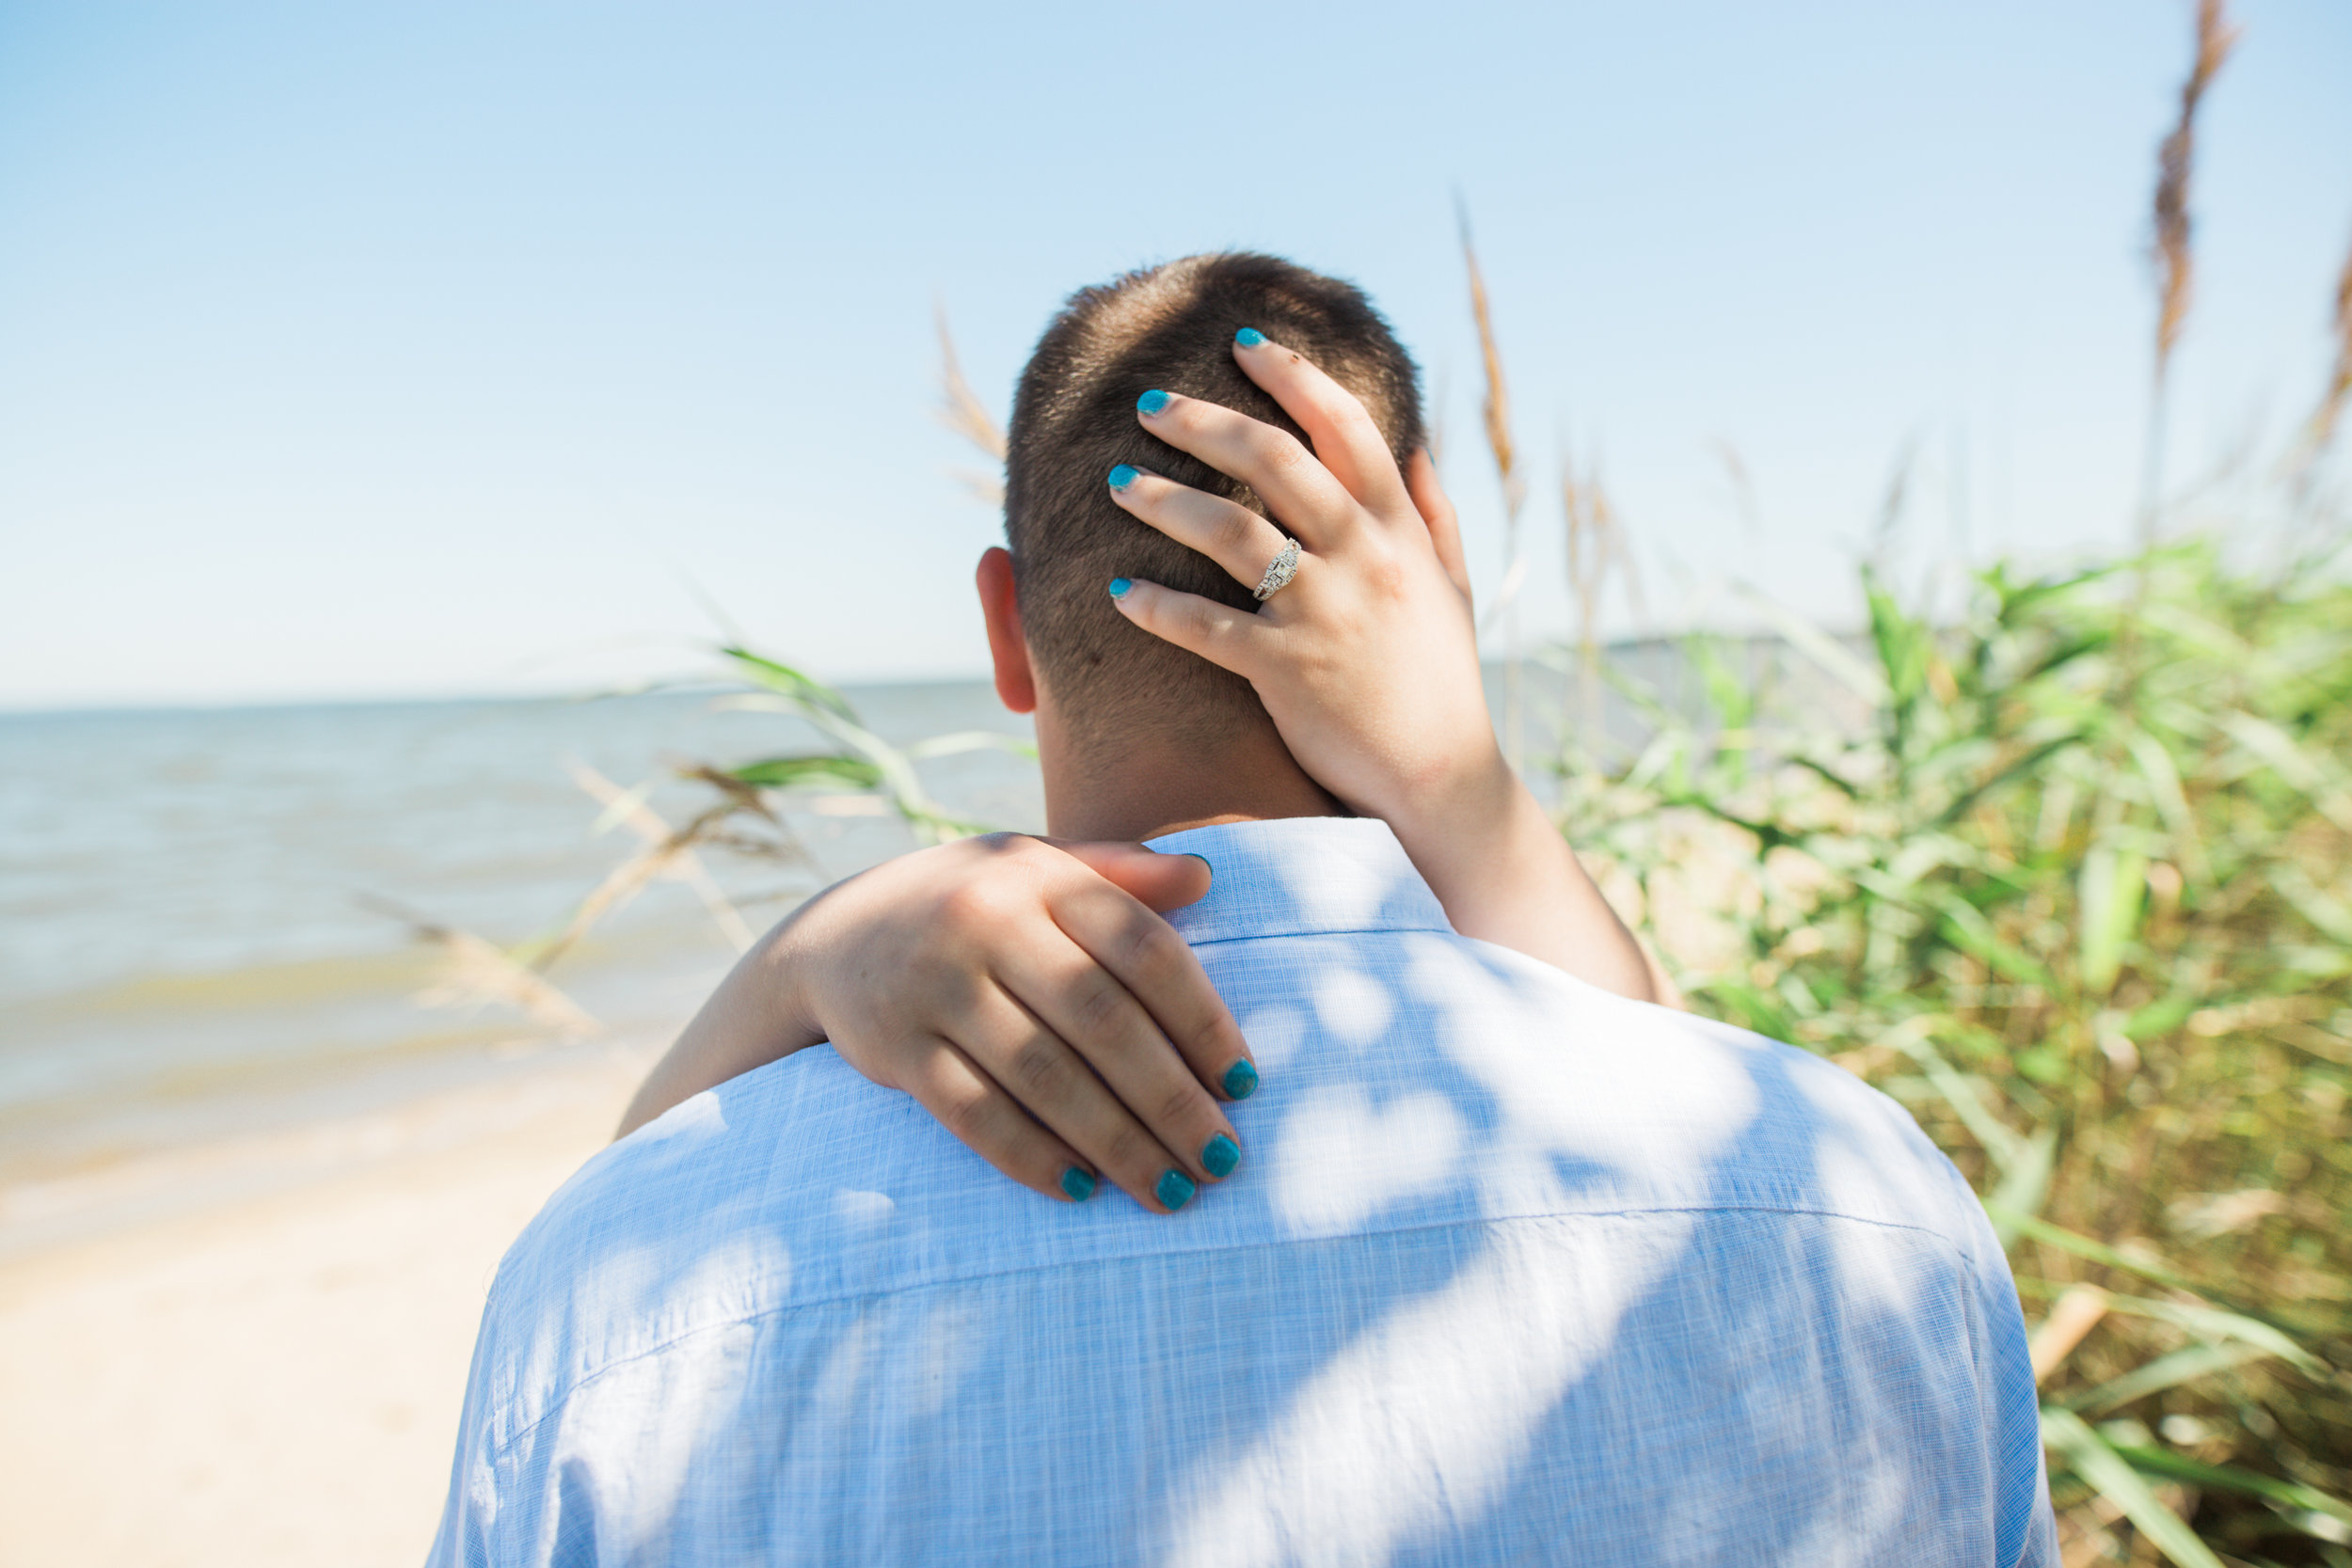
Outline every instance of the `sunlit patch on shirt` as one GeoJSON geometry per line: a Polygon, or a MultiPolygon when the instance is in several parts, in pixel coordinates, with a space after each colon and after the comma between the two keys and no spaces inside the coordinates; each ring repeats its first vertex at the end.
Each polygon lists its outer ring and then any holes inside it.
{"type": "Polygon", "coordinates": [[[1495,1502],[1553,1404],[1613,1342],[1622,1315],[1677,1259],[1695,1216],[1657,1218],[1620,1247],[1586,1251],[1576,1271],[1562,1270],[1546,1251],[1502,1236],[1438,1291],[1403,1304],[1326,1363],[1295,1391],[1279,1416],[1248,1449],[1209,1465],[1199,1484],[1175,1494],[1200,1499],[1175,1525],[1172,1562],[1185,1568],[1248,1568],[1257,1564],[1361,1564],[1388,1562],[1417,1541],[1461,1528],[1495,1502]]]}
{"type": "Polygon", "coordinates": [[[833,1212],[845,1229],[856,1233],[866,1233],[879,1230],[888,1226],[897,1207],[895,1201],[884,1193],[838,1188],[833,1196],[833,1212]]]}
{"type": "Polygon", "coordinates": [[[1413,1093],[1376,1108],[1359,1087],[1351,1085],[1321,1091],[1288,1111],[1280,1124],[1272,1170],[1273,1202],[1293,1235],[1338,1233],[1406,1198],[1434,1191],[1452,1179],[1466,1136],[1462,1117],[1445,1097],[1433,1093],[1413,1093]]]}
{"type": "Polygon", "coordinates": [[[1512,1048],[1516,1040],[1539,1037],[1546,1021],[1532,1018],[1487,1031],[1460,1030],[1454,1056],[1486,1085],[1507,1117],[1541,1144],[1565,1156],[1640,1175],[1651,1187],[1701,1186],[1708,1180],[1711,1164],[1758,1113],[1757,1085],[1739,1061],[1737,1048],[1697,1033],[1661,1009],[1596,1003],[1592,1011],[1607,1015],[1590,1048],[1534,1054],[1512,1048]]]}
{"type": "Polygon", "coordinates": [[[1314,979],[1312,998],[1317,1026],[1332,1041],[1359,1051],[1377,1040],[1390,1026],[1396,1009],[1389,987],[1354,967],[1325,970],[1314,979]]]}
{"type": "Polygon", "coordinates": [[[973,1370],[976,1347],[972,1327],[975,1310],[970,1304],[950,1298],[938,1301],[925,1315],[917,1347],[905,1359],[920,1377],[910,1403],[915,1411],[924,1416],[934,1415],[946,1406],[973,1370]]]}
{"type": "Polygon", "coordinates": [[[631,1134],[630,1142],[653,1143],[684,1136],[710,1136],[724,1132],[727,1126],[723,1099],[716,1092],[706,1092],[691,1096],[631,1134]]]}
{"type": "Polygon", "coordinates": [[[1248,1043],[1251,1057],[1263,1075],[1273,1075],[1293,1059],[1309,1037],[1315,1022],[1306,1008],[1284,1000],[1236,1008],[1236,1022],[1248,1043]]]}
{"type": "Polygon", "coordinates": [[[1375,925],[1391,890],[1391,879],[1364,862],[1324,856],[1297,856],[1270,863],[1265,868],[1279,884],[1283,900],[1301,911],[1310,911],[1314,924],[1324,929],[1363,928],[1375,925]]]}
{"type": "MultiPolygon", "coordinates": [[[[1866,1304],[1875,1310],[1909,1317],[1917,1306],[1918,1293],[1927,1280],[1914,1259],[1888,1247],[1862,1223],[1850,1222],[1827,1227],[1825,1239],[1837,1267],[1839,1290],[1845,1300],[1866,1304]]],[[[1853,1149],[1824,1141],[1814,1157],[1820,1180],[1831,1191],[1867,1191],[1886,1166],[1870,1164],[1853,1149]]]]}

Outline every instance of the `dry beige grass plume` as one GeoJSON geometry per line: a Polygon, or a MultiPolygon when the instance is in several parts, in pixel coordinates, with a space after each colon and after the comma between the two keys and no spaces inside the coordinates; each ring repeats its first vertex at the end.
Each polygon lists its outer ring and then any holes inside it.
{"type": "Polygon", "coordinates": [[[2352,249],[2348,249],[2335,290],[2333,318],[2334,360],[2324,394],[2307,427],[2304,445],[2310,459],[2316,459],[2331,444],[2348,398],[2352,398],[2352,249]]]}
{"type": "Polygon", "coordinates": [[[2189,199],[2197,116],[2203,97],[2239,37],[2239,30],[2227,17],[2225,0],[2200,0],[2197,12],[2195,61],[2181,88],[2179,119],[2159,149],[2159,177],[2153,198],[2154,230],[2153,251],[2159,291],[2155,375],[2161,381],[2185,321],[2191,298],[2193,273],[2189,199]]]}
{"type": "Polygon", "coordinates": [[[1503,737],[1507,758],[1516,768],[1525,755],[1521,663],[1515,602],[1523,584],[1527,567],[1520,545],[1520,518],[1526,489],[1510,427],[1508,390],[1487,294],[1471,237],[1467,209],[1457,204],[1457,217],[1473,316],[1480,341],[1486,390],[1482,408],[1486,437],[1499,472],[1504,504],[1505,574],[1481,625],[1503,626],[1505,644],[1503,737]]]}
{"type": "Polygon", "coordinates": [[[1487,293],[1465,214],[1461,221],[1461,238],[1473,318],[1480,341],[1486,389],[1482,408],[1486,437],[1500,474],[1508,512],[1515,517],[1524,495],[1524,480],[1518,471],[1515,447],[1510,426],[1508,393],[1487,293]]]}
{"type": "Polygon", "coordinates": [[[421,1006],[462,1008],[472,1012],[492,1005],[515,1008],[539,1028],[570,1038],[598,1034],[601,1028],[592,1015],[514,955],[472,932],[437,921],[392,899],[362,893],[358,902],[407,927],[415,940],[437,950],[440,959],[429,983],[414,998],[421,1006]]]}
{"type": "Polygon", "coordinates": [[[1002,505],[1003,494],[1001,468],[1007,453],[1007,437],[963,375],[944,309],[935,309],[935,321],[942,358],[942,402],[937,411],[940,420],[994,461],[998,471],[992,475],[959,469],[956,477],[977,497],[992,505],[1002,505]]]}
{"type": "Polygon", "coordinates": [[[1601,601],[1613,570],[1622,578],[1637,621],[1647,621],[1638,577],[1624,528],[1596,464],[1588,477],[1580,478],[1572,457],[1564,456],[1561,470],[1562,501],[1565,521],[1565,553],[1568,582],[1576,607],[1581,705],[1589,739],[1596,745],[1600,741],[1601,706],[1598,619],[1601,601]]]}

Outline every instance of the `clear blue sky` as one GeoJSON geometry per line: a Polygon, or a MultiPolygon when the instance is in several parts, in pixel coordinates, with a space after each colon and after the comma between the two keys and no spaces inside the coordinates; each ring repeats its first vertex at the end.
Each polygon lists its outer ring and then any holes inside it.
{"type": "MultiPolygon", "coordinates": [[[[1912,561],[2063,552],[2122,537],[2137,475],[2150,306],[2142,259],[2153,158],[2187,52],[2187,5],[2151,0],[2021,4],[988,7],[124,4],[13,0],[0,24],[0,706],[245,700],[572,687],[681,663],[700,582],[771,648],[837,678],[980,670],[969,567],[997,523],[956,481],[960,443],[934,421],[933,301],[949,311],[974,384],[1001,411],[1028,345],[1066,292],[1136,264],[1212,246],[1263,246],[1359,280],[1384,305],[1430,373],[1481,583],[1491,591],[1503,554],[1451,204],[1458,188],[1474,215],[1533,467],[1531,629],[1566,625],[1554,474],[1564,440],[1596,454],[1638,543],[1653,622],[1735,614],[1722,585],[1742,579],[1823,616],[1851,612],[1851,566],[1899,452],[1915,443],[1912,561]],[[1717,444],[1745,461],[1758,504],[1743,517],[1717,444]]],[[[2352,232],[2352,9],[2330,0],[2244,0],[2245,43],[2213,95],[2199,171],[2201,294],[2180,367],[2176,478],[2298,415],[2318,389],[2328,291],[2352,232]]]]}

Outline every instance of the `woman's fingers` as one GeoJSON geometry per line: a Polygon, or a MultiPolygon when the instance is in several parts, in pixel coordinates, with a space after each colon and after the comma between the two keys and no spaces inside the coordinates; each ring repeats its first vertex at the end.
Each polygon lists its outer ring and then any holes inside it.
{"type": "MultiPolygon", "coordinates": [[[[1047,892],[1047,909],[1055,923],[1101,969],[1097,972],[1142,1008],[1166,1042],[1172,1044],[1199,1084],[1232,1101],[1246,1098],[1257,1085],[1258,1074],[1242,1033],[1192,950],[1167,923],[1104,880],[1075,879],[1047,892]]],[[[1156,1073],[1137,1099],[1106,1070],[1104,1075],[1131,1107],[1143,1110],[1164,1140],[1191,1127],[1204,1138],[1232,1129],[1209,1108],[1185,1106],[1194,1122],[1161,1121],[1148,1115],[1150,1101],[1166,1093],[1173,1105],[1181,1099],[1179,1085],[1156,1073]]],[[[1057,1006],[1043,1006],[1009,969],[1014,991],[1057,1027],[1092,1006],[1117,1011],[1118,998],[1096,999],[1091,991],[1073,987],[1057,1006]]],[[[1197,857],[1168,857],[1200,864],[1197,857]]],[[[1170,1147],[1192,1147],[1180,1140],[1170,1147]]]]}
{"type": "Polygon", "coordinates": [[[1076,1203],[1091,1196],[1098,1181],[1093,1169],[1062,1140],[1025,1113],[1005,1089],[946,1039],[933,1036],[913,1042],[909,1049],[911,1060],[894,1075],[900,1085],[955,1136],[1006,1176],[1047,1196],[1076,1203]]]}
{"type": "Polygon", "coordinates": [[[1392,515],[1406,497],[1406,487],[1387,441],[1359,399],[1306,358],[1249,327],[1236,333],[1233,353],[1243,372],[1271,395],[1306,431],[1318,459],[1356,499],[1376,515],[1392,515]]]}
{"type": "MultiPolygon", "coordinates": [[[[1202,597],[1137,579],[1115,578],[1110,586],[1112,598],[1121,612],[1148,632],[1250,680],[1255,678],[1272,643],[1279,640],[1280,630],[1263,617],[1202,597]]],[[[1301,562],[1302,575],[1312,563],[1301,562]]]]}
{"type": "MultiPolygon", "coordinates": [[[[1172,1041],[1120,977],[1073,939],[1035,942],[1002,962],[998,983],[1040,1023],[1079,1055],[1120,1103],[1165,1148],[1177,1156],[1187,1178],[1220,1180],[1233,1171],[1240,1159],[1240,1139],[1203,1083],[1212,1081],[1172,1041]]],[[[1203,1055],[1216,1054],[1220,1074],[1248,1060],[1229,1020],[1220,1038],[1203,1048],[1203,1055]]],[[[1015,1097],[1072,1137],[1078,1133],[1016,1086],[1015,1097]]],[[[1127,954],[1114,954],[1130,972],[1151,967],[1127,954]]],[[[1174,965],[1162,965],[1161,990],[1174,965]]],[[[1104,949],[1112,952],[1122,938],[1114,937],[1104,949]]]]}
{"type": "Polygon", "coordinates": [[[1255,589],[1286,539],[1280,529],[1248,508],[1125,464],[1111,469],[1108,480],[1114,500],[1127,512],[1179,543],[1214,560],[1239,582],[1255,589]]]}
{"type": "Polygon", "coordinates": [[[1426,447],[1416,450],[1409,460],[1404,477],[1410,499],[1426,526],[1438,561],[1467,604],[1473,598],[1458,521],[1453,506],[1439,485],[1434,462],[1426,447]]]}
{"type": "Polygon", "coordinates": [[[1282,526],[1312,547],[1323,547],[1345,533],[1359,510],[1354,498],[1307,447],[1285,431],[1215,404],[1154,389],[1143,393],[1136,404],[1139,421],[1152,436],[1208,463],[1214,468],[1252,487],[1282,526]]]}
{"type": "MultiPolygon", "coordinates": [[[[1202,1172],[1193,1160],[1171,1152],[1111,1090],[1072,1045],[1003,990],[991,986],[955,1027],[955,1044],[1008,1094],[1102,1175],[1153,1212],[1171,1212],[1184,1207],[1197,1193],[1202,1172]]],[[[1173,1055],[1161,1040],[1158,1054],[1172,1063],[1173,1055]]]]}

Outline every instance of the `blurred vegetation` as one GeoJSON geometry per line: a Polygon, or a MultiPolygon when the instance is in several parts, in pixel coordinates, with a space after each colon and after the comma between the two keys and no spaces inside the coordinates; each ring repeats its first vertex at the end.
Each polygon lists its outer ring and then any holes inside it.
{"type": "Polygon", "coordinates": [[[2056,1499],[2086,1552],[2121,1518],[2182,1563],[2215,1560],[2179,1521],[2242,1561],[2312,1560],[2352,1536],[2352,597],[2333,548],[2254,573],[2201,539],[2087,571],[2041,578],[1987,570],[1958,624],[1931,622],[1866,577],[1870,632],[1859,647],[1793,623],[1769,643],[1691,638],[1685,663],[1700,690],[1673,701],[1616,675],[1649,720],[1645,742],[1607,763],[1580,748],[1558,759],[1562,826],[1658,947],[1696,1009],[1828,1054],[1902,1101],[1975,1181],[2004,1238],[2035,1331],[2056,1499]],[[1823,715],[1822,673],[1851,698],[1846,722],[1823,715]]]}
{"type": "MultiPolygon", "coordinates": [[[[1767,606],[1779,635],[1754,642],[1691,637],[1682,665],[1697,690],[1653,691],[1604,658],[1592,628],[1613,566],[1639,604],[1619,520],[1597,479],[1563,470],[1568,572],[1582,636],[1561,658],[1580,677],[1584,721],[1554,764],[1561,825],[1702,1012],[1824,1053],[1904,1103],[1973,1180],[2008,1251],[2028,1320],[2064,1562],[2352,1563],[2352,587],[2344,571],[2348,532],[2318,483],[2352,389],[2352,257],[2335,290],[2330,372],[2311,419],[2241,496],[2242,515],[2166,545],[2162,479],[2168,373],[2192,299],[2191,182],[2199,106],[2238,37],[2221,0],[2200,0],[2176,121],[2158,149],[2150,256],[2156,306],[2137,554],[2055,576],[1999,563],[1980,573],[1957,617],[1906,605],[1876,566],[1863,570],[1867,634],[1843,640],[1767,606]],[[1605,681],[1643,717],[1641,740],[1612,751],[1600,723],[1605,681]]],[[[1507,499],[1518,483],[1507,427],[1489,440],[1507,499]]],[[[1500,356],[1482,309],[1489,410],[1502,405],[1500,356]]]]}

